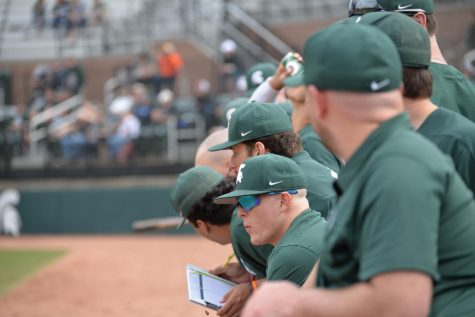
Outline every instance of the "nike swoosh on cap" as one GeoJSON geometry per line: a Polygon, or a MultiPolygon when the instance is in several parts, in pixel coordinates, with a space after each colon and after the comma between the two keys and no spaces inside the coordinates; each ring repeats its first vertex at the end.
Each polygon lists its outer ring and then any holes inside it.
{"type": "Polygon", "coordinates": [[[373,81],[371,82],[370,87],[372,91],[376,91],[380,90],[385,87],[389,85],[390,84],[390,80],[389,79],[385,79],[385,80],[379,82],[373,81]]]}
{"type": "Polygon", "coordinates": [[[269,186],[273,186],[277,184],[284,182],[282,181],[275,182],[269,181],[269,182],[269,186]]]}
{"type": "Polygon", "coordinates": [[[399,4],[398,6],[398,10],[402,10],[407,9],[413,6],[412,4],[410,5],[403,5],[399,4]]]}
{"type": "Polygon", "coordinates": [[[254,130],[251,130],[247,132],[241,132],[241,137],[243,137],[247,135],[253,131],[254,130]]]}

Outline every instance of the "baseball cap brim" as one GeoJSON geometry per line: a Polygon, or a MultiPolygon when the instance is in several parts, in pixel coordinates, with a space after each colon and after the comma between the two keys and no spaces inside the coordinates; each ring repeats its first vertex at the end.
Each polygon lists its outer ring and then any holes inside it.
{"type": "Polygon", "coordinates": [[[213,152],[213,151],[217,151],[227,149],[229,149],[235,145],[244,142],[242,141],[226,141],[226,142],[219,144],[216,145],[208,148],[208,151],[213,152]]]}
{"type": "Polygon", "coordinates": [[[297,74],[294,76],[289,77],[284,80],[284,85],[288,87],[295,87],[304,85],[304,72],[299,72],[301,73],[297,74]]]}
{"type": "Polygon", "coordinates": [[[176,229],[180,229],[184,225],[187,223],[187,219],[186,218],[182,218],[182,221],[177,225],[176,229]]]}
{"type": "Polygon", "coordinates": [[[273,191],[271,190],[236,190],[229,193],[220,196],[214,199],[215,204],[232,204],[236,203],[238,197],[253,195],[259,195],[269,193],[273,191]]]}

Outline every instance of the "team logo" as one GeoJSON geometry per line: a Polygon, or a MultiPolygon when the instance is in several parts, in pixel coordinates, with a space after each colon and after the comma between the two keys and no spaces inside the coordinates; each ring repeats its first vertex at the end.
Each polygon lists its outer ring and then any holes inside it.
{"type": "Polygon", "coordinates": [[[259,70],[252,73],[251,78],[251,82],[255,85],[260,85],[264,80],[264,76],[263,71],[259,70]]]}
{"type": "Polygon", "coordinates": [[[372,91],[378,91],[387,86],[390,84],[390,80],[389,79],[385,79],[385,80],[379,82],[373,81],[371,82],[370,87],[372,91]]]}
{"type": "Polygon", "coordinates": [[[409,8],[412,7],[412,4],[408,5],[403,5],[399,4],[398,6],[398,10],[404,10],[409,8]]]}
{"type": "Polygon", "coordinates": [[[241,183],[243,178],[242,170],[245,166],[245,164],[241,164],[237,175],[236,184],[239,183],[241,183]]]}
{"type": "Polygon", "coordinates": [[[236,110],[236,108],[233,108],[229,109],[226,113],[226,118],[228,122],[229,122],[232,116],[232,115],[236,110]]]}

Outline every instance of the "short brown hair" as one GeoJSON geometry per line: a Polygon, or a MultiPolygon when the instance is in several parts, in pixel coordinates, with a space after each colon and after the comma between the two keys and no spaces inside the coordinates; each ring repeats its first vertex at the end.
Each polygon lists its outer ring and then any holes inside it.
{"type": "Polygon", "coordinates": [[[427,69],[420,69],[404,67],[403,70],[403,75],[404,89],[403,96],[407,98],[414,99],[421,99],[430,98],[432,94],[432,84],[433,82],[431,72],[427,69]]]}
{"type": "Polygon", "coordinates": [[[427,31],[430,36],[435,35],[437,31],[437,28],[438,24],[436,18],[434,14],[426,14],[427,24],[427,31]]]}
{"type": "Polygon", "coordinates": [[[235,188],[235,178],[230,177],[226,177],[212,189],[208,192],[199,200],[192,205],[190,214],[187,216],[187,220],[194,226],[197,227],[197,221],[200,220],[215,225],[228,225],[231,221],[233,211],[236,206],[234,204],[224,205],[214,203],[214,198],[234,190],[235,188]]]}
{"type": "Polygon", "coordinates": [[[248,147],[253,147],[254,143],[259,142],[263,143],[266,149],[271,153],[284,156],[291,158],[292,157],[303,150],[299,135],[292,131],[287,131],[260,138],[245,142],[248,147]]]}

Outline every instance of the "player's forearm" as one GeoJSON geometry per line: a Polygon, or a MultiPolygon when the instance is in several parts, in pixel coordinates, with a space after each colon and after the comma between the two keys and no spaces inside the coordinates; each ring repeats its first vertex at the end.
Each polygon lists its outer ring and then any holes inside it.
{"type": "Polygon", "coordinates": [[[278,94],[280,90],[277,90],[273,89],[269,82],[270,79],[267,79],[260,85],[258,87],[254,92],[249,99],[250,101],[265,102],[270,103],[274,102],[274,101],[278,94]]]}
{"type": "Polygon", "coordinates": [[[403,276],[397,273],[388,279],[383,279],[366,283],[358,283],[346,288],[338,289],[302,289],[298,296],[301,296],[298,303],[302,303],[295,315],[318,317],[316,316],[334,317],[353,316],[358,317],[385,316],[383,317],[401,316],[412,317],[427,316],[429,312],[432,292],[432,281],[428,277],[418,273],[403,276]],[[400,283],[396,282],[399,278],[400,283]]]}

